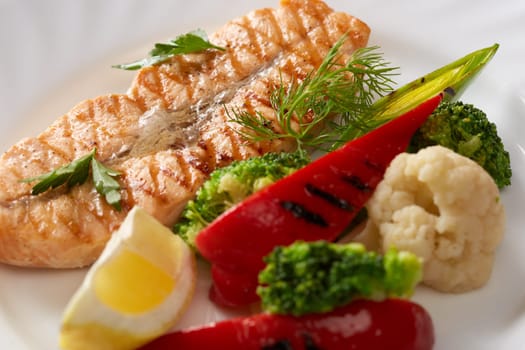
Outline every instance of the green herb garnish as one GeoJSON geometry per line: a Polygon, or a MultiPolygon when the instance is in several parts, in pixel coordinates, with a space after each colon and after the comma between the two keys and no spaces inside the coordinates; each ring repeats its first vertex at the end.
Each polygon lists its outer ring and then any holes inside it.
{"type": "Polygon", "coordinates": [[[46,191],[60,186],[65,185],[69,188],[73,186],[83,184],[88,178],[91,172],[95,188],[99,194],[104,195],[107,202],[119,211],[121,209],[120,200],[121,200],[120,185],[115,179],[120,173],[112,169],[106,167],[95,158],[96,147],[90,153],[48,173],[34,177],[22,179],[21,182],[31,183],[29,182],[40,181],[32,187],[31,195],[37,195],[46,191]]]}
{"type": "Polygon", "coordinates": [[[137,70],[144,67],[159,64],[168,60],[176,55],[200,52],[209,49],[214,49],[222,51],[225,51],[225,48],[210,43],[206,34],[203,30],[200,29],[181,35],[167,43],[156,43],[153,49],[149,53],[149,57],[131,63],[114,65],[113,68],[117,68],[127,70],[137,70]]]}
{"type": "Polygon", "coordinates": [[[339,64],[340,55],[339,51],[345,40],[346,34],[330,50],[317,70],[312,72],[301,82],[294,81],[288,86],[281,85],[274,90],[270,97],[270,104],[275,111],[279,130],[275,130],[267,119],[260,113],[253,114],[245,110],[237,109],[225,110],[230,120],[245,127],[239,131],[245,138],[254,141],[291,138],[296,140],[299,147],[327,148],[340,139],[340,125],[352,124],[354,127],[368,131],[373,127],[369,125],[370,106],[376,98],[392,91],[393,82],[391,78],[397,68],[389,66],[378,51],[378,47],[372,47],[356,50],[346,64],[339,64]]]}
{"type": "Polygon", "coordinates": [[[401,115],[439,93],[445,92],[444,100],[456,100],[485,65],[491,60],[498,48],[498,44],[472,52],[393,91],[390,86],[394,83],[390,78],[396,68],[390,68],[374,47],[356,50],[346,65],[338,65],[339,51],[346,36],[343,36],[329,52],[318,69],[310,74],[301,82],[294,81],[287,87],[282,83],[272,94],[270,98],[271,107],[276,111],[277,128],[260,112],[253,113],[240,109],[225,110],[230,120],[244,127],[240,132],[247,140],[260,141],[276,139],[295,139],[300,149],[305,146],[328,151],[336,149],[347,142],[356,138],[401,115]]]}
{"type": "MultiPolygon", "coordinates": [[[[498,49],[499,45],[495,44],[493,45],[470,53],[414,80],[400,87],[388,94],[378,99],[370,108],[370,125],[375,128],[405,113],[431,98],[440,93],[444,93],[443,98],[444,101],[453,101],[457,100],[481,70],[492,58],[498,49]]],[[[345,143],[362,135],[364,130],[340,125],[341,140],[333,145],[333,148],[337,148],[345,143]]]]}

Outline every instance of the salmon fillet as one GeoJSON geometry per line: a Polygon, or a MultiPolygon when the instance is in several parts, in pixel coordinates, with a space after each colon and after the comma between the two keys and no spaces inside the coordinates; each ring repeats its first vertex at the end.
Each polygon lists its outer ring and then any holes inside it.
{"type": "Polygon", "coordinates": [[[0,159],[0,262],[22,266],[61,268],[81,267],[91,264],[99,255],[113,231],[118,228],[128,211],[135,205],[139,205],[167,226],[173,225],[184,206],[215,168],[224,166],[237,159],[244,159],[272,151],[289,151],[296,145],[288,141],[249,143],[231,128],[239,127],[229,122],[224,108],[241,108],[262,113],[271,121],[276,117],[269,105],[270,92],[280,84],[281,74],[284,83],[303,78],[320,64],[326,53],[344,33],[350,34],[343,48],[346,55],[367,44],[370,30],[366,24],[351,15],[334,11],[320,0],[283,0],[278,8],[257,10],[230,22],[210,36],[210,41],[228,49],[224,52],[215,51],[179,56],[161,65],[144,68],[139,71],[127,93],[102,96],[81,102],[37,137],[24,139],[7,150],[0,159]],[[119,179],[122,189],[122,211],[116,211],[95,191],[92,181],[70,188],[58,188],[36,196],[30,194],[32,184],[20,183],[21,179],[46,173],[89,153],[97,146],[97,160],[122,173],[119,179]]]}

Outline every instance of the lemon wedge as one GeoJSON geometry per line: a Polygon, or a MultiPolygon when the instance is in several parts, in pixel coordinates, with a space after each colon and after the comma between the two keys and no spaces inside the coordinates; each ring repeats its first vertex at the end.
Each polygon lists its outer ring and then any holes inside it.
{"type": "Polygon", "coordinates": [[[112,236],[98,260],[91,266],[82,283],[68,304],[64,313],[59,338],[60,347],[65,350],[98,349],[134,349],[169,330],[180,317],[191,299],[194,291],[196,278],[195,257],[193,251],[176,235],[142,209],[135,207],[129,213],[119,229],[112,236]]]}

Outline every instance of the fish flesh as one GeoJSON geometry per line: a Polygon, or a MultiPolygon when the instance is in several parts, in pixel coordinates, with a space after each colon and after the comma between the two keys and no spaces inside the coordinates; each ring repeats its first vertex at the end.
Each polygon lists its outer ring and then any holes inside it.
{"type": "Polygon", "coordinates": [[[116,230],[129,210],[137,204],[169,227],[174,223],[184,206],[215,168],[224,166],[237,159],[244,159],[271,151],[287,151],[295,146],[289,141],[248,142],[234,131],[235,125],[228,121],[225,108],[239,108],[260,112],[271,121],[276,117],[269,104],[270,92],[281,83],[303,78],[320,64],[326,53],[343,34],[349,33],[342,51],[348,54],[367,44],[370,30],[366,24],[351,15],[334,11],[320,0],[287,0],[275,9],[260,9],[233,20],[209,37],[212,43],[226,48],[226,52],[216,51],[177,56],[164,64],[143,68],[138,72],[127,94],[106,95],[81,102],[38,136],[22,140],[6,151],[0,159],[0,261],[19,266],[65,268],[87,266],[98,257],[112,232],[116,230]],[[122,211],[117,211],[106,203],[89,182],[69,189],[58,188],[36,196],[30,195],[31,185],[19,180],[46,173],[90,152],[97,147],[97,158],[107,166],[121,172],[119,179],[122,189],[122,211]]]}
{"type": "Polygon", "coordinates": [[[110,94],[81,102],[37,136],[23,139],[6,151],[0,159],[0,262],[21,266],[60,268],[82,267],[93,263],[100,254],[112,232],[118,228],[128,211],[135,205],[140,206],[167,226],[173,225],[183,208],[214,169],[227,165],[233,160],[244,159],[270,152],[288,151],[294,148],[293,142],[282,140],[249,142],[234,130],[240,126],[229,121],[226,110],[239,108],[259,112],[271,122],[276,118],[269,101],[270,94],[279,85],[302,79],[319,65],[330,48],[347,32],[348,37],[342,49],[344,61],[355,49],[366,46],[371,31],[364,22],[348,14],[334,11],[321,0],[283,0],[277,8],[259,9],[229,22],[210,36],[211,43],[227,48],[224,52],[216,50],[177,56],[162,64],[143,68],[138,72],[126,94],[110,94]],[[109,167],[122,172],[118,180],[122,189],[122,211],[117,211],[96,192],[91,181],[69,189],[60,187],[35,196],[30,194],[32,185],[19,180],[49,172],[89,153],[96,146],[97,159],[109,167]]]}

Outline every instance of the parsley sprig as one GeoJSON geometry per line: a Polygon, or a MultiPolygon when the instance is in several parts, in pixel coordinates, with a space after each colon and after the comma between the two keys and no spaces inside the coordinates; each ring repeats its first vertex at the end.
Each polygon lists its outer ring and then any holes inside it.
{"type": "Polygon", "coordinates": [[[27,183],[38,181],[33,187],[31,193],[33,195],[37,195],[65,184],[68,188],[85,183],[91,173],[96,191],[100,194],[105,196],[106,201],[116,209],[121,210],[120,200],[121,200],[120,186],[116,179],[121,173],[105,166],[95,158],[96,152],[96,148],[92,148],[94,149],[88,154],[54,170],[48,173],[33,177],[20,180],[27,183]]]}
{"type": "Polygon", "coordinates": [[[270,96],[271,107],[275,110],[278,129],[274,128],[269,120],[260,112],[251,113],[242,109],[227,109],[226,112],[230,120],[245,127],[238,131],[246,138],[253,141],[259,141],[277,139],[295,139],[299,148],[309,147],[316,149],[332,150],[338,145],[345,142],[341,137],[354,138],[356,133],[363,134],[375,128],[371,107],[375,99],[391,91],[394,83],[391,78],[398,67],[390,67],[378,51],[378,47],[370,47],[356,50],[346,64],[340,64],[340,49],[346,38],[345,34],[330,50],[317,70],[313,71],[300,82],[294,80],[286,87],[283,80],[270,96]],[[347,132],[352,129],[352,133],[347,132]]]}
{"type": "Polygon", "coordinates": [[[167,43],[156,43],[153,48],[149,53],[149,57],[126,64],[121,64],[115,65],[112,67],[127,70],[137,70],[144,67],[159,64],[168,60],[176,55],[200,52],[209,49],[214,49],[222,51],[225,51],[225,48],[212,44],[209,40],[206,33],[202,29],[198,29],[179,36],[167,43]]]}

